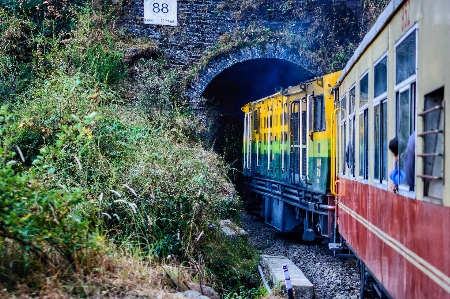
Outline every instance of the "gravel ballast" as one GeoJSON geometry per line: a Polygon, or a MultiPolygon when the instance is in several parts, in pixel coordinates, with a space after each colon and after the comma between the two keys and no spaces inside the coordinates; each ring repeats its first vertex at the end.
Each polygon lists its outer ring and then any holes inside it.
{"type": "Polygon", "coordinates": [[[262,218],[247,213],[243,213],[241,226],[249,233],[249,241],[259,250],[261,254],[272,255],[279,255],[287,257],[297,266],[301,269],[306,277],[314,286],[315,299],[354,299],[359,298],[360,278],[359,272],[354,260],[350,259],[342,259],[333,257],[327,247],[323,244],[300,242],[301,236],[293,238],[292,235],[288,238],[279,236],[278,231],[274,228],[264,223],[262,218]]]}

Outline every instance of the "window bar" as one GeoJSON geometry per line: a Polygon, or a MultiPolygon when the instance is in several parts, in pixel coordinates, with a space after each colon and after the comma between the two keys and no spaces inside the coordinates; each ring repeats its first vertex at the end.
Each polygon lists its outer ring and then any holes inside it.
{"type": "Polygon", "coordinates": [[[429,109],[418,114],[416,115],[421,116],[423,116],[429,113],[433,112],[437,110],[443,109],[443,106],[436,106],[434,107],[429,109]]]}
{"type": "Polygon", "coordinates": [[[417,177],[425,179],[438,180],[442,179],[442,177],[435,176],[425,175],[417,175],[417,177]]]}
{"type": "Polygon", "coordinates": [[[431,134],[436,134],[443,133],[443,130],[433,130],[429,131],[426,131],[420,134],[417,135],[420,137],[421,137],[431,134]]]}
{"type": "Polygon", "coordinates": [[[439,153],[422,153],[424,154],[419,154],[416,156],[421,157],[432,157],[443,156],[443,154],[439,153]]]}

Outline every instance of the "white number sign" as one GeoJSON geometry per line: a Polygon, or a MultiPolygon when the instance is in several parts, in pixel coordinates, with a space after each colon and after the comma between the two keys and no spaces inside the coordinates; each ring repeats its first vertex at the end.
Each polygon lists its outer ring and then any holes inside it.
{"type": "Polygon", "coordinates": [[[177,26],[177,0],[144,0],[144,24],[153,24],[162,25],[177,26]]]}

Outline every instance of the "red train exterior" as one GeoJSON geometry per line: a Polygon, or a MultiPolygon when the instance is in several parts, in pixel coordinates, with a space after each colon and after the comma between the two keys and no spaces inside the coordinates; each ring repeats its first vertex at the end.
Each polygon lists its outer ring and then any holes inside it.
{"type": "Polygon", "coordinates": [[[366,36],[343,71],[335,87],[335,107],[338,111],[336,126],[337,132],[335,158],[336,172],[332,173],[338,181],[338,191],[336,195],[336,221],[341,240],[340,245],[332,244],[331,249],[348,249],[357,256],[361,265],[362,298],[371,298],[418,299],[427,298],[450,299],[450,185],[447,175],[450,168],[450,139],[447,134],[450,130],[450,122],[445,120],[449,114],[446,103],[450,96],[450,0],[392,0],[366,36]],[[408,185],[401,182],[395,194],[389,174],[395,169],[407,172],[408,185]],[[395,137],[398,141],[398,159],[392,154],[387,145],[395,137]]]}
{"type": "Polygon", "coordinates": [[[413,199],[371,186],[346,179],[340,179],[341,194],[339,200],[338,217],[339,231],[351,248],[365,264],[375,277],[383,286],[392,298],[450,298],[450,257],[449,252],[450,236],[448,232],[450,228],[450,207],[443,207],[430,203],[413,199]]]}

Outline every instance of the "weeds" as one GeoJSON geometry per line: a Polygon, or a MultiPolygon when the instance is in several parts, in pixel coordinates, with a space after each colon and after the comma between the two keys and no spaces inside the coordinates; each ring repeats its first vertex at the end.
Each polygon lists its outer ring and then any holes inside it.
{"type": "Polygon", "coordinates": [[[147,287],[149,280],[161,286],[165,285],[164,279],[150,269],[171,259],[180,267],[189,267],[192,279],[197,278],[226,292],[237,290],[237,285],[243,284],[250,289],[257,281],[251,274],[256,262],[255,253],[244,244],[234,245],[223,239],[214,227],[218,220],[238,216],[240,201],[227,175],[229,168],[220,156],[206,149],[201,137],[207,129],[201,119],[184,107],[184,88],[179,71],[170,68],[162,57],[153,57],[147,61],[129,61],[130,65],[124,65],[125,43],[120,32],[113,30],[114,18],[107,13],[96,11],[88,6],[76,11],[71,9],[83,2],[23,1],[10,0],[0,12],[0,35],[6,40],[0,47],[0,95],[2,103],[9,104],[0,112],[0,157],[2,165],[0,181],[0,284],[18,294],[36,292],[41,295],[50,290],[59,297],[101,295],[120,292],[125,287],[138,288],[134,280],[147,287]],[[41,8],[52,13],[48,19],[42,19],[41,8]]]}

